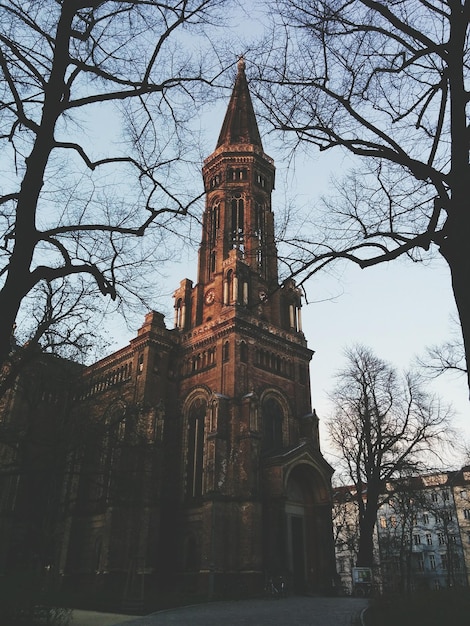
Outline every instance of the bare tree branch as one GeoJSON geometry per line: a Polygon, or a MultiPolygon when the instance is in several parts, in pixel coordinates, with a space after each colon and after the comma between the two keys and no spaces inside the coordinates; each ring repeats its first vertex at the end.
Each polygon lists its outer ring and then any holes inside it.
{"type": "MultiPolygon", "coordinates": [[[[218,20],[218,11],[231,0],[191,0],[168,2],[153,0],[72,0],[67,2],[23,0],[0,1],[0,18],[6,26],[0,36],[0,71],[5,79],[0,94],[1,143],[6,147],[0,203],[5,207],[0,223],[2,243],[0,262],[0,364],[10,363],[11,339],[16,320],[23,324],[22,305],[44,283],[53,289],[81,275],[99,292],[123,303],[123,292],[136,295],[139,271],[130,272],[131,265],[145,267],[152,251],[155,260],[165,254],[162,236],[182,229],[169,223],[186,215],[203,193],[190,191],[180,182],[198,149],[189,122],[222,68],[212,68],[201,42],[208,26],[213,34],[218,20]],[[148,233],[155,238],[153,244],[140,243],[140,257],[130,239],[148,233]],[[88,128],[97,113],[103,116],[102,128],[88,128]],[[109,138],[108,121],[112,121],[114,136],[109,138]],[[136,282],[129,283],[130,273],[136,282]]],[[[64,318],[55,316],[55,328],[64,318]]],[[[50,326],[37,322],[44,331],[50,326]]],[[[32,341],[38,339],[33,330],[32,341]]]]}
{"type": "Polygon", "coordinates": [[[307,278],[334,259],[349,259],[363,268],[392,260],[404,255],[416,260],[422,251],[437,249],[449,265],[454,295],[460,319],[467,362],[470,358],[470,307],[466,293],[470,277],[470,265],[467,252],[470,235],[470,219],[466,207],[470,193],[470,137],[467,108],[469,100],[469,4],[451,1],[440,3],[418,0],[391,3],[372,0],[325,0],[313,3],[306,0],[274,0],[271,4],[273,20],[271,37],[257,53],[258,73],[258,95],[265,108],[266,121],[289,138],[294,150],[310,144],[321,151],[342,148],[358,158],[366,178],[372,169],[388,171],[386,182],[377,175],[376,198],[366,188],[366,202],[358,194],[354,207],[347,198],[352,189],[345,189],[343,208],[336,206],[324,228],[322,246],[297,241],[298,263],[290,259],[297,275],[307,278]]]}

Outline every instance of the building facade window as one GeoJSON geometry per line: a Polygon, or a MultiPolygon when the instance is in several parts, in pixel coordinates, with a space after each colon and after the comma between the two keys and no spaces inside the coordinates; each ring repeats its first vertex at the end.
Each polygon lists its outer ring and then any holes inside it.
{"type": "Polygon", "coordinates": [[[424,556],[421,554],[417,555],[416,556],[416,569],[421,572],[423,572],[425,568],[424,567],[424,556]]]}
{"type": "Polygon", "coordinates": [[[244,199],[241,194],[233,195],[231,202],[231,224],[232,244],[232,248],[239,248],[243,245],[244,237],[244,199]]]}
{"type": "Polygon", "coordinates": [[[262,404],[262,421],[263,435],[262,446],[265,451],[281,448],[283,444],[283,411],[279,402],[274,397],[268,397],[262,404]]]}
{"type": "Polygon", "coordinates": [[[174,319],[175,327],[183,330],[185,328],[186,320],[186,308],[184,300],[180,298],[176,301],[175,308],[175,317],[174,319]]]}
{"type": "Polygon", "coordinates": [[[203,489],[203,469],[204,447],[204,432],[205,418],[207,406],[205,400],[198,398],[193,403],[189,411],[188,428],[187,463],[187,496],[193,498],[201,496],[203,489]]]}
{"type": "Polygon", "coordinates": [[[210,214],[209,234],[210,246],[215,247],[217,239],[218,230],[220,225],[220,205],[217,201],[212,208],[210,214]]]}
{"type": "Polygon", "coordinates": [[[228,305],[231,304],[233,295],[233,271],[229,270],[227,273],[224,281],[223,300],[224,305],[228,305]]]}

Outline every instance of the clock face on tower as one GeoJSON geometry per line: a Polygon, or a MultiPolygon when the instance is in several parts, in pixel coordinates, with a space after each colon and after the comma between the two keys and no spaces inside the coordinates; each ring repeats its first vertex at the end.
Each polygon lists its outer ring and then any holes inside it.
{"type": "Polygon", "coordinates": [[[215,299],[215,293],[214,289],[210,289],[206,292],[205,297],[205,303],[209,305],[213,303],[215,299]]]}

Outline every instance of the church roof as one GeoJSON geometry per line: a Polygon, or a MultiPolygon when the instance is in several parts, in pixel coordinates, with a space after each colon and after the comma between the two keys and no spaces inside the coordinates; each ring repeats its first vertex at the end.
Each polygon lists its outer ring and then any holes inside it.
{"type": "Polygon", "coordinates": [[[237,144],[251,144],[263,148],[259,131],[256,119],[245,73],[245,61],[241,58],[238,62],[238,71],[230,101],[227,110],[217,144],[217,148],[223,145],[227,146],[237,144]]]}

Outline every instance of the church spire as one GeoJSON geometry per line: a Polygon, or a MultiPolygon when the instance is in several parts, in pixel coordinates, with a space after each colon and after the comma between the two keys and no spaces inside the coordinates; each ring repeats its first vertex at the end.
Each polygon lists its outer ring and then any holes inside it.
{"type": "Polygon", "coordinates": [[[206,196],[206,205],[202,220],[202,237],[199,251],[197,284],[193,289],[191,281],[184,281],[175,293],[176,327],[185,330],[218,319],[223,314],[249,315],[260,307],[262,320],[281,326],[280,297],[278,287],[277,253],[274,232],[274,218],[271,207],[271,195],[274,188],[275,170],[273,159],[264,153],[246,77],[244,60],[240,58],[234,86],[215,151],[205,159],[202,171],[206,196]]]}
{"type": "Polygon", "coordinates": [[[216,148],[238,144],[249,144],[257,146],[262,149],[262,144],[245,73],[245,62],[242,56],[238,62],[238,71],[233,90],[219,137],[216,148]]]}

